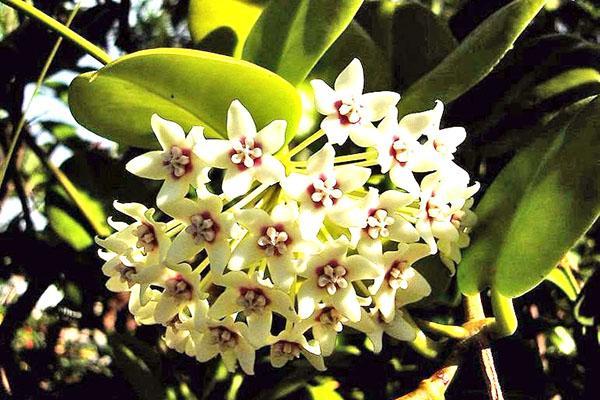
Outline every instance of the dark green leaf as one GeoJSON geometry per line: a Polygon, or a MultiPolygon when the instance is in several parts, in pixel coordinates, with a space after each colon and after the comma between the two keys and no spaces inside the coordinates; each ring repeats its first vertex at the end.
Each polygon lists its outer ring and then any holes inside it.
{"type": "Polygon", "coordinates": [[[511,48],[513,44],[544,4],[546,0],[515,0],[490,16],[462,41],[459,46],[451,53],[436,67],[412,85],[404,94],[398,106],[401,114],[424,110],[433,106],[435,100],[439,99],[447,103],[455,99],[464,93],[486,76],[511,48]]]}

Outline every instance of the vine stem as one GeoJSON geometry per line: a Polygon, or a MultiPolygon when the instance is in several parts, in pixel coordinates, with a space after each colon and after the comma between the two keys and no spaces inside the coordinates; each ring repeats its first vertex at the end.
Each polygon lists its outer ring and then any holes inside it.
{"type": "MultiPolygon", "coordinates": [[[[0,170],[0,188],[4,181],[6,173],[15,153],[16,148],[19,142],[21,133],[24,127],[26,119],[26,115],[33,102],[36,95],[42,85],[44,80],[62,42],[62,37],[59,37],[56,41],[37,79],[34,91],[31,96],[24,110],[21,115],[15,130],[7,153],[0,170]]],[[[71,24],[81,5],[77,3],[68,18],[65,27],[67,27],[71,24]]],[[[2,2],[11,2],[15,0],[0,0],[2,2]]]]}
{"type": "Polygon", "coordinates": [[[22,0],[0,0],[0,1],[10,7],[18,10],[37,20],[66,39],[70,41],[81,49],[104,65],[112,61],[112,58],[103,50],[69,28],[48,15],[22,0]]]}
{"type": "MultiPolygon", "coordinates": [[[[496,370],[493,355],[489,343],[489,341],[485,335],[478,335],[477,344],[479,348],[479,354],[480,362],[488,391],[489,398],[492,400],[504,400],[500,384],[496,370]]],[[[479,321],[486,319],[480,295],[479,293],[475,295],[465,296],[465,310],[468,321],[479,321]]]]}

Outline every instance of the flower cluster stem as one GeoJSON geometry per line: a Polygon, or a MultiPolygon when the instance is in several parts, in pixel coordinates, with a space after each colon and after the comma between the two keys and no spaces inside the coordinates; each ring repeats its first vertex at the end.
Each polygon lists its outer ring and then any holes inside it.
{"type": "Polygon", "coordinates": [[[290,160],[294,156],[307,147],[322,137],[326,133],[322,130],[319,130],[307,138],[289,151],[287,155],[290,160]]]}

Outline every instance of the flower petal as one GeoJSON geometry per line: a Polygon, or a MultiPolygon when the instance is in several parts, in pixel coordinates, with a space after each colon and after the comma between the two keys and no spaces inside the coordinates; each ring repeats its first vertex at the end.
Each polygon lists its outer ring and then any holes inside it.
{"type": "Polygon", "coordinates": [[[340,189],[345,193],[349,193],[363,186],[369,178],[371,174],[371,169],[364,167],[360,167],[352,165],[342,165],[344,166],[335,167],[335,177],[340,189]]]}
{"type": "Polygon", "coordinates": [[[369,123],[362,123],[356,126],[353,126],[350,130],[349,136],[353,143],[354,143],[358,146],[367,148],[368,147],[372,147],[376,145],[378,137],[380,134],[379,132],[372,123],[368,122],[369,123]]]}
{"type": "Polygon", "coordinates": [[[356,293],[353,287],[351,285],[346,288],[342,289],[338,289],[332,297],[332,302],[338,310],[352,322],[358,322],[361,318],[361,307],[358,301],[356,293]]]}
{"type": "Polygon", "coordinates": [[[256,140],[262,147],[263,153],[272,154],[276,153],[283,145],[285,141],[285,136],[287,124],[286,120],[274,120],[258,132],[256,136],[256,140]]]}
{"type": "Polygon", "coordinates": [[[264,257],[264,251],[259,248],[256,237],[252,235],[247,235],[234,250],[232,255],[229,261],[228,268],[235,271],[249,268],[253,263],[264,257]]]}
{"type": "Polygon", "coordinates": [[[303,283],[299,290],[297,294],[298,314],[303,319],[309,318],[312,314],[316,306],[316,303],[322,299],[323,294],[323,290],[318,287],[314,279],[309,279],[303,283]]]}
{"type": "Polygon", "coordinates": [[[336,92],[346,92],[343,94],[348,94],[357,96],[362,94],[364,86],[364,77],[362,63],[356,58],[351,61],[351,62],[338,76],[335,81],[334,87],[336,92]]]}
{"type": "Polygon", "coordinates": [[[378,121],[385,117],[396,105],[400,99],[400,95],[397,93],[389,91],[378,92],[368,93],[361,96],[361,103],[366,108],[365,113],[366,118],[371,121],[378,121]]]}
{"type": "Polygon", "coordinates": [[[417,271],[413,268],[414,274],[408,281],[408,287],[405,289],[398,289],[396,293],[395,300],[396,307],[402,307],[408,304],[414,303],[430,295],[431,291],[431,288],[426,279],[417,271]]]}
{"type": "Polygon", "coordinates": [[[185,145],[185,134],[181,126],[174,122],[162,118],[156,114],[153,114],[151,118],[151,123],[152,129],[156,136],[161,146],[165,150],[170,150],[172,146],[181,146],[185,145]]]}
{"type": "Polygon", "coordinates": [[[408,114],[401,119],[399,123],[399,127],[410,134],[415,138],[419,138],[420,136],[429,134],[436,131],[439,127],[443,111],[443,103],[437,100],[434,108],[430,110],[418,113],[408,114]]]}
{"type": "Polygon", "coordinates": [[[211,167],[220,168],[226,168],[232,166],[230,153],[232,149],[231,143],[229,140],[213,139],[209,139],[199,143],[194,147],[194,151],[202,161],[211,167]]]}
{"type": "Polygon", "coordinates": [[[228,200],[231,200],[248,192],[253,182],[253,173],[251,169],[241,171],[231,168],[233,169],[227,169],[224,176],[222,184],[222,190],[228,200]]]}
{"type": "Polygon", "coordinates": [[[339,117],[336,115],[330,115],[325,118],[321,121],[320,127],[325,133],[327,137],[329,144],[334,144],[341,145],[345,143],[348,138],[350,131],[349,126],[346,126],[341,123],[339,117]]]}
{"type": "Polygon", "coordinates": [[[243,310],[243,307],[237,303],[239,292],[235,289],[226,289],[214,302],[210,307],[208,313],[209,317],[216,319],[220,319],[224,317],[243,310]]]}
{"type": "Polygon", "coordinates": [[[393,183],[399,188],[406,190],[413,195],[417,195],[419,192],[419,185],[416,180],[412,172],[409,168],[394,164],[391,168],[389,172],[389,176],[393,183]]]}
{"type": "Polygon", "coordinates": [[[231,254],[230,246],[225,238],[217,239],[214,242],[205,244],[210,264],[211,271],[219,275],[223,274],[224,269],[228,262],[231,254]]]}
{"type": "Polygon", "coordinates": [[[315,106],[317,110],[320,114],[327,115],[334,114],[338,111],[335,106],[335,102],[339,100],[338,97],[333,89],[323,81],[319,79],[315,79],[310,81],[314,94],[314,98],[315,106]]]}
{"type": "Polygon", "coordinates": [[[320,344],[322,356],[326,357],[332,354],[335,349],[336,340],[337,336],[337,332],[333,328],[325,326],[322,324],[316,324],[312,329],[313,334],[315,338],[320,344]]]}
{"type": "Polygon", "coordinates": [[[235,139],[239,139],[243,137],[255,137],[256,133],[256,126],[252,117],[246,108],[242,104],[239,100],[234,100],[231,104],[228,110],[227,123],[227,128],[228,138],[232,140],[235,139]]]}
{"type": "Polygon", "coordinates": [[[266,154],[261,157],[261,165],[253,167],[255,178],[260,182],[266,184],[272,184],[280,182],[281,180],[285,178],[285,168],[282,163],[278,159],[273,156],[269,154],[266,154]]]}
{"type": "Polygon", "coordinates": [[[167,261],[170,263],[176,264],[180,262],[187,261],[195,255],[204,247],[201,241],[198,245],[192,236],[184,230],[185,231],[180,232],[171,245],[168,250],[167,255],[167,261]]]}
{"type": "Polygon", "coordinates": [[[335,151],[330,144],[325,144],[322,149],[317,152],[310,157],[307,162],[307,174],[310,175],[318,175],[318,174],[330,171],[333,167],[335,155],[335,151]]]}
{"type": "Polygon", "coordinates": [[[169,174],[169,172],[162,163],[163,159],[163,151],[151,151],[136,157],[129,161],[126,165],[126,170],[137,176],[148,179],[161,180],[166,178],[169,174]]]}

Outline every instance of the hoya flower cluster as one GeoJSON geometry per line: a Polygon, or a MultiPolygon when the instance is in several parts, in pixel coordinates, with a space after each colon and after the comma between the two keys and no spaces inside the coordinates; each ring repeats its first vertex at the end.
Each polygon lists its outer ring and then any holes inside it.
{"type": "Polygon", "coordinates": [[[430,285],[412,266],[418,260],[438,252],[451,271],[469,240],[468,231],[476,219],[469,209],[478,184],[469,185],[470,176],[453,162],[453,153],[466,136],[463,128],[439,129],[443,106],[439,101],[433,109],[398,119],[396,105],[401,96],[394,92],[363,93],[363,71],[359,60],[354,60],[337,78],[333,89],[320,79],[312,82],[317,110],[324,115],[320,130],[295,147],[285,145],[286,121],[277,120],[258,128],[241,102],[233,101],[227,114],[227,131],[224,139],[205,139],[202,127],[194,127],[187,135],[178,124],[154,115],[150,123],[162,148],[139,156],[128,162],[127,171],[145,178],[164,181],[156,202],[161,214],[138,203],[115,203],[115,208],[130,219],[126,222],[109,221],[116,233],[98,240],[110,291],[131,291],[129,307],[139,324],[163,324],[167,346],[206,362],[219,354],[231,372],[239,365],[246,374],[253,374],[256,350],[269,346],[272,366],[279,367],[302,356],[320,371],[325,368],[323,357],[333,353],[337,335],[346,327],[365,333],[379,353],[384,333],[399,340],[413,341],[416,333],[405,306],[429,295],[430,285]],[[365,150],[339,155],[348,139],[365,150]],[[308,146],[326,142],[310,154],[308,146]]]}

